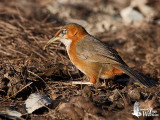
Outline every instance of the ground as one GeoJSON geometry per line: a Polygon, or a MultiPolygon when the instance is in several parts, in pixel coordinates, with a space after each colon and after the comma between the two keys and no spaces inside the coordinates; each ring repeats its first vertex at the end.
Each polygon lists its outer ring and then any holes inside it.
{"type": "MultiPolygon", "coordinates": [[[[110,120],[117,119],[137,120],[137,117],[132,115],[134,103],[138,101],[140,105],[140,108],[152,108],[160,114],[160,91],[159,86],[151,88],[146,88],[128,81],[130,79],[127,75],[117,76],[113,81],[106,80],[106,83],[100,88],[95,88],[94,86],[84,85],[73,85],[72,81],[86,81],[89,79],[73,65],[69,59],[63,44],[57,41],[46,50],[42,50],[44,46],[50,38],[52,38],[58,29],[67,23],[66,21],[80,21],[80,23],[85,23],[84,27],[91,26],[88,31],[97,38],[115,48],[126,63],[132,68],[150,79],[160,83],[160,15],[156,14],[151,21],[146,21],[138,26],[132,24],[126,25],[121,21],[116,22],[118,25],[114,23],[108,28],[104,29],[97,27],[101,21],[97,20],[95,24],[92,24],[95,14],[100,16],[102,12],[105,13],[103,8],[101,12],[97,12],[99,7],[96,6],[106,4],[105,0],[96,0],[92,3],[86,3],[90,5],[87,9],[82,3],[73,4],[75,3],[69,4],[72,0],[66,0],[63,7],[63,3],[53,2],[55,5],[61,7],[55,12],[51,12],[50,4],[52,6],[52,0],[1,0],[0,3],[0,107],[0,113],[6,109],[15,110],[23,114],[21,118],[16,119],[73,119],[78,120],[85,119],[89,120],[108,119],[110,120]],[[52,104],[45,108],[38,110],[31,114],[27,114],[24,107],[24,103],[31,93],[35,93],[36,92],[40,93],[52,99],[52,104]],[[66,5],[70,6],[65,9],[66,5]],[[66,9],[66,13],[62,10],[66,9]],[[73,14],[69,14],[70,11],[73,14]]],[[[124,4],[115,0],[113,1],[108,0],[107,3],[115,7],[117,11],[118,11],[130,4],[124,0],[124,4]]],[[[148,5],[155,9],[156,13],[160,13],[160,0],[149,0],[148,5]]],[[[141,120],[149,119],[158,120],[158,117],[146,117],[140,116],[141,120]]],[[[8,119],[5,117],[0,115],[0,119],[8,119]]]]}

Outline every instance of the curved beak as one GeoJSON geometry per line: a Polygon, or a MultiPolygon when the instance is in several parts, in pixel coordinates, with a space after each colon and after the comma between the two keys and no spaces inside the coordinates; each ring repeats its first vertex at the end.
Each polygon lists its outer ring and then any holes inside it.
{"type": "Polygon", "coordinates": [[[55,41],[60,40],[60,37],[54,37],[52,38],[51,38],[43,48],[44,51],[49,45],[55,41]]]}

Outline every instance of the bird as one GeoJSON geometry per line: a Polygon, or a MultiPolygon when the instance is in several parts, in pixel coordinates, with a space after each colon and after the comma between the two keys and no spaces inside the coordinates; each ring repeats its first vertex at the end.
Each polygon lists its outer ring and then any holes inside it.
{"type": "Polygon", "coordinates": [[[90,82],[94,84],[100,79],[98,78],[105,79],[112,79],[116,76],[119,75],[126,74],[141,84],[146,87],[151,87],[155,86],[154,82],[148,79],[143,75],[142,75],[136,71],[131,69],[122,59],[116,50],[111,47],[110,46],[105,44],[101,41],[88,33],[85,29],[85,28],[78,24],[74,23],[71,23],[64,26],[56,33],[54,37],[50,39],[44,47],[45,50],[49,45],[55,41],[60,40],[65,46],[69,57],[71,61],[79,70],[90,78],[90,82]]]}

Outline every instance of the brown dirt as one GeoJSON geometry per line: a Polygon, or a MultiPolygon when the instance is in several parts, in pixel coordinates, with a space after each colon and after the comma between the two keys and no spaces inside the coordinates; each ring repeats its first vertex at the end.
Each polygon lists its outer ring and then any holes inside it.
{"type": "MultiPolygon", "coordinates": [[[[128,77],[124,75],[118,77],[113,81],[106,83],[105,88],[97,89],[92,86],[82,85],[72,85],[70,81],[84,80],[85,76],[73,66],[68,57],[64,46],[59,42],[57,42],[51,46],[45,52],[42,48],[46,43],[56,32],[59,28],[65,24],[65,20],[60,19],[57,15],[52,14],[45,8],[49,1],[42,0],[41,1],[35,0],[1,0],[0,5],[0,107],[1,105],[0,111],[7,108],[18,111],[24,114],[20,119],[74,119],[79,120],[84,119],[95,120],[100,119],[105,120],[106,118],[110,120],[117,119],[122,119],[133,120],[137,118],[131,114],[133,109],[133,105],[135,101],[139,101],[143,109],[147,105],[158,111],[160,116],[160,91],[159,87],[151,88],[144,88],[129,82],[121,81],[116,81],[116,80],[128,78],[128,77]],[[53,103],[49,105],[47,110],[41,109],[32,114],[26,114],[24,107],[24,103],[30,94],[36,92],[44,94],[52,99],[53,103]]],[[[97,33],[96,37],[107,43],[117,50],[128,65],[134,69],[142,73],[146,76],[154,80],[159,82],[160,76],[160,16],[157,15],[151,23],[145,23],[139,27],[126,26],[116,31],[108,31],[101,33],[97,33]]],[[[160,12],[160,8],[159,8],[160,2],[157,2],[159,5],[155,4],[155,0],[150,0],[149,4],[155,7],[158,12],[160,12]]],[[[142,117],[139,119],[152,119],[156,120],[158,117],[142,117]]],[[[7,119],[7,118],[0,116],[0,119],[7,119]]]]}

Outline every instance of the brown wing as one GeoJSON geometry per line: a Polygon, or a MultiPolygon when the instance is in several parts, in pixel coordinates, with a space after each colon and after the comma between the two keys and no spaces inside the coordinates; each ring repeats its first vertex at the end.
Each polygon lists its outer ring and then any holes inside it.
{"type": "Polygon", "coordinates": [[[97,39],[96,39],[93,37],[88,35],[84,37],[82,41],[78,42],[77,49],[76,47],[77,54],[80,59],[83,59],[88,61],[104,63],[113,64],[121,64],[126,65],[126,64],[121,58],[118,54],[118,52],[110,47],[106,45],[97,39]]]}
{"type": "Polygon", "coordinates": [[[155,81],[148,80],[147,78],[141,75],[137,72],[129,68],[127,65],[121,58],[118,54],[118,52],[110,47],[105,45],[100,41],[96,39],[91,36],[86,36],[83,40],[78,43],[76,50],[77,54],[80,59],[85,59],[83,60],[94,62],[98,62],[106,64],[112,64],[112,65],[120,70],[121,70],[134,79],[138,81],[142,84],[147,87],[150,87],[155,86],[155,81]]]}

